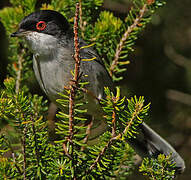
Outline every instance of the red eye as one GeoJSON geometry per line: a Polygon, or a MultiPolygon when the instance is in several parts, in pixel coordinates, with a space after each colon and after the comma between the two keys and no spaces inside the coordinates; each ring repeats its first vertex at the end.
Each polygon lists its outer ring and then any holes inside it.
{"type": "Polygon", "coordinates": [[[43,21],[39,21],[36,25],[36,29],[40,31],[44,30],[46,27],[46,23],[43,21]]]}

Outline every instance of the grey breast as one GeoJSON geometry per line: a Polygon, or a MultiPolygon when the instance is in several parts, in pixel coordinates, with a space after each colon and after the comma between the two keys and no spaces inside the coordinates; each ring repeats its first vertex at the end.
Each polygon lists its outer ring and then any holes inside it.
{"type": "Polygon", "coordinates": [[[54,56],[50,54],[45,56],[46,55],[34,55],[33,58],[33,66],[36,77],[42,89],[47,95],[51,101],[55,102],[58,97],[59,97],[58,94],[59,92],[63,92],[65,86],[67,86],[70,79],[72,78],[71,69],[73,69],[74,65],[73,61],[71,60],[72,56],[65,56],[61,53],[58,51],[56,55],[54,55],[54,56]]]}

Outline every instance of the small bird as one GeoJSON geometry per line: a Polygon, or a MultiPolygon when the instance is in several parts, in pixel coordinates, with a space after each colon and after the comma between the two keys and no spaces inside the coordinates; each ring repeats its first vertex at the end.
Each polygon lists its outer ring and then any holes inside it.
{"type": "MultiPolygon", "coordinates": [[[[73,57],[74,51],[74,35],[69,23],[63,15],[58,12],[51,10],[41,10],[32,13],[24,18],[19,25],[18,31],[12,34],[11,37],[24,37],[29,47],[33,54],[33,68],[38,82],[43,90],[51,101],[56,104],[56,99],[61,98],[58,93],[64,91],[64,87],[68,86],[72,76],[71,72],[74,68],[75,62],[73,57]]],[[[139,127],[140,134],[137,138],[128,140],[128,142],[141,157],[156,157],[160,154],[164,154],[167,155],[172,154],[172,160],[176,163],[177,173],[181,173],[185,170],[185,165],[184,161],[171,145],[160,136],[147,125],[143,122],[139,127]]],[[[99,99],[104,98],[104,87],[108,87],[113,91],[114,86],[108,72],[96,52],[92,47],[80,48],[80,57],[83,59],[91,59],[96,57],[96,59],[92,61],[81,61],[80,71],[82,75],[80,80],[89,82],[86,87],[91,92],[99,99]]],[[[103,120],[102,112],[99,103],[96,102],[95,98],[88,97],[88,110],[87,114],[91,115],[94,123],[99,123],[99,126],[91,131],[94,137],[98,136],[105,131],[107,127],[103,120]]],[[[79,39],[79,45],[82,47],[87,45],[83,39],[79,39]]]]}

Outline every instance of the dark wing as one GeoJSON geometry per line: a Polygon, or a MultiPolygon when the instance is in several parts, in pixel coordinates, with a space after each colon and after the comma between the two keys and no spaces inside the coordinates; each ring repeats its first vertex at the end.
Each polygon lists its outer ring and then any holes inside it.
{"type": "MultiPolygon", "coordinates": [[[[95,57],[97,58],[93,60],[95,61],[101,65],[101,67],[102,65],[105,70],[106,68],[103,61],[102,61],[96,52],[96,50],[91,46],[92,47],[84,48],[80,50],[82,57],[83,58],[87,57],[87,59],[90,59],[95,57]]],[[[86,47],[87,45],[85,41],[81,39],[80,40],[80,48],[82,47],[86,47]]]]}
{"type": "MultiPolygon", "coordinates": [[[[97,54],[95,50],[91,47],[86,47],[88,48],[82,48],[80,51],[80,55],[82,60],[81,63],[81,71],[82,71],[84,75],[88,75],[89,76],[83,79],[87,81],[90,83],[89,88],[98,98],[102,98],[104,95],[104,87],[109,87],[113,92],[114,86],[112,80],[103,62],[97,54]]],[[[80,40],[80,47],[83,47],[88,45],[82,40],[80,40]]]]}

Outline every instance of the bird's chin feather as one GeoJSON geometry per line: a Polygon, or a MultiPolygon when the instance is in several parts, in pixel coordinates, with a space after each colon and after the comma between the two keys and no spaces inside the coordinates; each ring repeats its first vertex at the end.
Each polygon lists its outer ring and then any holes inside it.
{"type": "Polygon", "coordinates": [[[52,54],[52,50],[55,50],[58,45],[58,39],[51,35],[50,35],[43,33],[35,32],[32,32],[28,33],[25,37],[25,38],[28,44],[30,49],[31,49],[34,54],[43,55],[49,55],[51,52],[52,54]]]}

